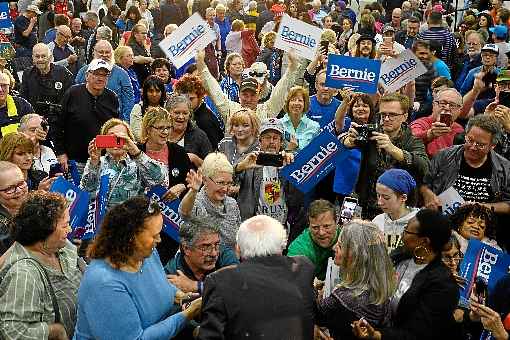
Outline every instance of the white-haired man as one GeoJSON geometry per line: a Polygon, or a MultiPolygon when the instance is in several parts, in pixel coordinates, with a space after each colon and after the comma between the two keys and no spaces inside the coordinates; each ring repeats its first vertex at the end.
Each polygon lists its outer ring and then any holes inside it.
{"type": "Polygon", "coordinates": [[[202,320],[198,338],[203,339],[219,338],[224,339],[240,339],[249,334],[250,339],[278,340],[283,339],[313,339],[313,321],[314,293],[313,288],[314,266],[307,258],[299,256],[295,257],[281,256],[286,244],[286,234],[282,225],[273,218],[263,215],[259,215],[242,222],[237,234],[237,246],[240,252],[242,261],[239,265],[225,268],[207,276],[203,296],[202,320]],[[242,293],[242,300],[238,297],[242,293]]]}

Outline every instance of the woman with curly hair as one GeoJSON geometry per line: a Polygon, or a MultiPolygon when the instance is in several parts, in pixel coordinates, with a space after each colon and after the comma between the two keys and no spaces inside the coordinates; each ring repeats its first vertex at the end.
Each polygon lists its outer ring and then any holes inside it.
{"type": "Polygon", "coordinates": [[[171,339],[186,326],[187,322],[199,313],[201,306],[201,299],[196,300],[182,312],[177,313],[174,303],[178,303],[185,295],[172,284],[168,282],[156,248],[160,241],[163,219],[158,205],[143,197],[134,197],[112,208],[106,215],[99,234],[87,251],[92,260],[82,280],[78,293],[78,314],[75,332],[77,339],[171,339]]]}
{"type": "Polygon", "coordinates": [[[500,249],[495,239],[497,222],[495,213],[490,208],[478,203],[462,205],[450,218],[452,223],[453,232],[460,244],[460,250],[462,254],[465,254],[468,244],[469,239],[473,238],[499,249],[500,249]]]}

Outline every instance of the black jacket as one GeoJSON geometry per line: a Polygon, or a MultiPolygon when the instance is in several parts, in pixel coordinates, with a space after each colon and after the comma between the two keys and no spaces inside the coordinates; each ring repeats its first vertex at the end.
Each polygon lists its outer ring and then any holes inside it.
{"type": "Polygon", "coordinates": [[[62,108],[62,112],[58,118],[54,128],[55,134],[55,153],[58,155],[67,154],[69,159],[73,159],[79,162],[86,162],[88,158],[88,146],[90,142],[95,136],[99,134],[101,126],[107,121],[112,118],[119,118],[119,104],[116,93],[106,88],[101,95],[94,97],[86,88],[86,84],[78,84],[72,86],[65,94],[61,102],[62,108]]]}
{"type": "Polygon", "coordinates": [[[291,257],[274,255],[246,259],[237,266],[227,267],[208,275],[205,280],[202,311],[202,320],[198,339],[226,339],[237,340],[241,339],[262,340],[306,340],[313,339],[314,307],[315,302],[313,286],[314,274],[314,265],[305,257],[301,256],[291,257]]]}
{"type": "Polygon", "coordinates": [[[12,245],[13,241],[10,230],[10,226],[12,217],[8,211],[0,204],[0,256],[4,254],[9,248],[12,245]]]}
{"type": "MultiPolygon", "coordinates": [[[[415,275],[411,285],[401,298],[397,308],[397,311],[392,320],[392,327],[381,329],[383,340],[419,340],[458,339],[458,329],[452,314],[457,306],[459,295],[459,289],[450,271],[442,262],[440,256],[436,258],[415,275]]],[[[391,255],[395,266],[402,261],[409,258],[402,254],[401,248],[397,248],[391,255]]]]}
{"type": "Polygon", "coordinates": [[[213,148],[215,151],[218,147],[219,142],[223,139],[224,133],[217,118],[207,106],[205,102],[202,102],[200,106],[193,112],[194,119],[198,127],[203,130],[206,134],[213,148]]]}
{"type": "Polygon", "coordinates": [[[195,154],[203,160],[209,153],[213,151],[211,144],[205,132],[190,121],[186,129],[184,137],[184,148],[186,152],[195,154]]]}

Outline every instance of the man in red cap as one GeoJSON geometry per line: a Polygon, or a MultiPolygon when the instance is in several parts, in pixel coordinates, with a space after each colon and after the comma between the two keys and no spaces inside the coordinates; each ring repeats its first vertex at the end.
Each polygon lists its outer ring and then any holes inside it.
{"type": "Polygon", "coordinates": [[[268,22],[263,26],[259,35],[259,38],[261,41],[265,33],[272,31],[276,31],[278,30],[281,19],[285,11],[285,9],[284,5],[280,4],[275,4],[271,6],[271,11],[273,14],[273,20],[268,22]]]}

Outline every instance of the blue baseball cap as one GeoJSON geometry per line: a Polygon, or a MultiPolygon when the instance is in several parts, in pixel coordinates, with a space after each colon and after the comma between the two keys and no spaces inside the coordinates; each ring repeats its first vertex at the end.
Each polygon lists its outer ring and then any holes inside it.
{"type": "Polygon", "coordinates": [[[508,33],[508,29],[506,25],[497,25],[493,27],[491,27],[489,28],[490,32],[495,34],[496,37],[499,38],[505,39],[506,38],[508,33]]]}

